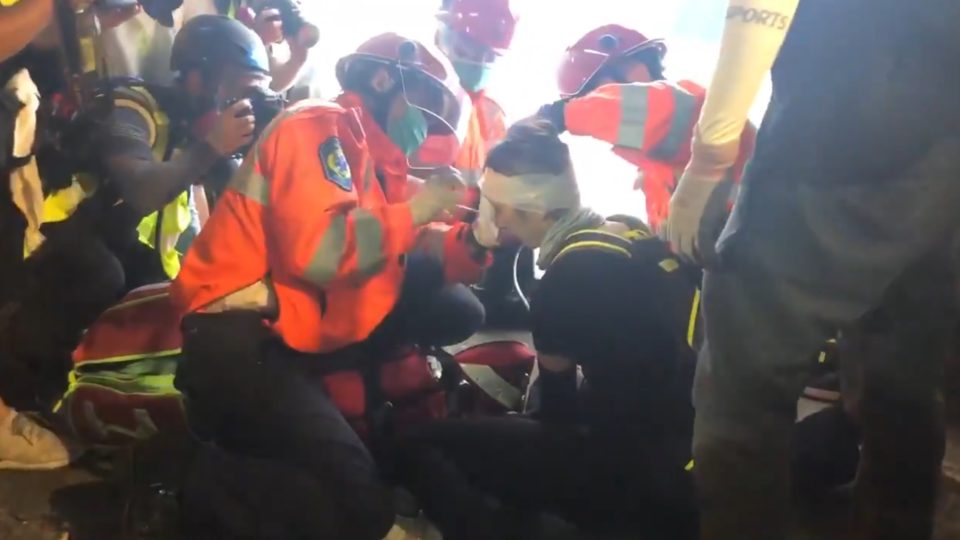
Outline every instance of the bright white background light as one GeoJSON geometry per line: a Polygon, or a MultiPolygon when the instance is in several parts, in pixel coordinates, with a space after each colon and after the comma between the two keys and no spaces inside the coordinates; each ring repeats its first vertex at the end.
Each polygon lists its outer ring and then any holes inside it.
{"type": "MultiPolygon", "coordinates": [[[[520,19],[511,51],[497,63],[488,93],[504,107],[510,121],[529,116],[542,105],[556,100],[555,69],[565,49],[588,30],[604,24],[615,23],[634,28],[648,36],[665,38],[669,49],[665,61],[667,76],[673,79],[690,79],[705,86],[709,84],[717,54],[727,0],[512,0],[520,19]]],[[[353,51],[364,40],[381,32],[392,31],[431,43],[437,26],[434,16],[441,0],[304,0],[304,10],[321,28],[321,42],[311,60],[311,85],[315,94],[332,99],[339,90],[334,74],[336,60],[353,51]]],[[[576,137],[568,137],[585,202],[604,214],[625,213],[645,218],[643,195],[632,191],[637,170],[613,154],[607,144],[576,137]]],[[[752,118],[758,122],[768,98],[766,89],[759,99],[752,118]]]]}

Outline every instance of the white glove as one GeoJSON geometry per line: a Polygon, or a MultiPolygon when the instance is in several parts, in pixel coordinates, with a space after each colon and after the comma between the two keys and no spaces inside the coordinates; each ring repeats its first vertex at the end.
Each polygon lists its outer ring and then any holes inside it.
{"type": "Polygon", "coordinates": [[[726,218],[728,198],[732,181],[725,179],[704,178],[691,173],[689,167],[681,177],[670,202],[668,217],[661,234],[670,244],[672,250],[683,259],[705,265],[716,263],[715,245],[726,218]]]}
{"type": "Polygon", "coordinates": [[[499,239],[500,231],[495,222],[493,205],[486,198],[481,196],[477,215],[472,224],[474,238],[478,244],[489,249],[499,246],[499,239]]]}
{"type": "Polygon", "coordinates": [[[409,201],[414,225],[421,226],[441,218],[444,213],[452,212],[463,199],[465,195],[465,185],[460,174],[454,167],[442,167],[433,171],[424,182],[422,188],[409,201]]]}
{"type": "Polygon", "coordinates": [[[726,220],[729,197],[733,186],[731,166],[735,163],[739,150],[739,138],[720,145],[707,145],[701,142],[699,132],[695,132],[692,144],[692,158],[683,173],[671,198],[667,220],[661,231],[661,236],[670,243],[672,251],[684,259],[706,266],[717,265],[715,246],[726,220]]]}

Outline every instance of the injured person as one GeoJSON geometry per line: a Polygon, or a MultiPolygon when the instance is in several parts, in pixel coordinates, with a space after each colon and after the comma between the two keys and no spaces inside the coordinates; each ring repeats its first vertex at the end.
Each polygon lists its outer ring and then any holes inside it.
{"type": "MultiPolygon", "coordinates": [[[[604,218],[582,205],[567,146],[559,139],[555,126],[543,120],[527,120],[513,126],[487,157],[475,237],[489,247],[496,243],[501,231],[540,251],[537,263],[545,273],[530,302],[532,334],[539,370],[537,411],[531,415],[443,420],[426,425],[399,442],[396,469],[399,479],[415,496],[447,540],[528,539],[543,533],[543,514],[558,516],[584,533],[647,538],[697,539],[699,519],[693,487],[691,451],[693,420],[691,392],[699,334],[700,269],[675,260],[665,242],[655,236],[637,219],[619,216],[604,218]],[[578,366],[584,378],[578,388],[578,366]]],[[[813,415],[795,426],[794,474],[806,480],[802,490],[807,496],[851,482],[859,457],[857,429],[839,406],[813,415]]]]}
{"type": "Polygon", "coordinates": [[[693,411],[689,395],[695,359],[687,334],[700,274],[680,265],[638,219],[607,219],[582,206],[568,151],[552,124],[542,121],[527,121],[511,127],[504,141],[491,150],[485,165],[479,221],[485,221],[477,240],[492,242],[503,229],[530,247],[540,249],[538,264],[546,272],[531,301],[532,332],[537,351],[542,384],[541,407],[535,417],[507,417],[440,421],[427,426],[400,444],[398,469],[406,485],[420,500],[426,512],[449,540],[535,538],[537,524],[530,517],[546,512],[560,516],[585,531],[604,533],[644,533],[648,538],[696,538],[697,514],[689,466],[693,411]],[[577,390],[577,365],[585,376],[584,388],[577,390]]]}

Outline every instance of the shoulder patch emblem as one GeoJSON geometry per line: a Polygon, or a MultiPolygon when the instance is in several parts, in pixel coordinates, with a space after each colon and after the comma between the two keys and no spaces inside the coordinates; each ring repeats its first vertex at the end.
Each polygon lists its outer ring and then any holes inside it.
{"type": "Polygon", "coordinates": [[[339,139],[335,137],[330,137],[322,143],[318,150],[319,158],[322,164],[325,175],[328,180],[345,191],[352,191],[353,187],[352,179],[348,161],[342,149],[339,139]]]}

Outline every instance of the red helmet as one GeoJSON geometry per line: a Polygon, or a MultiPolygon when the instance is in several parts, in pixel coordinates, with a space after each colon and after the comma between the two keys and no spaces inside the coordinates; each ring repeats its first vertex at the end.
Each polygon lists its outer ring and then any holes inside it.
{"type": "MultiPolygon", "coordinates": [[[[400,84],[403,95],[408,103],[424,112],[428,120],[428,139],[414,161],[425,166],[447,165],[454,159],[470,116],[469,102],[461,96],[462,91],[453,69],[449,68],[443,55],[435,54],[423,43],[394,33],[385,33],[374,37],[361,44],[356,52],[339,59],[336,69],[337,78],[343,90],[366,95],[382,82],[373,80],[380,69],[386,68],[391,75],[383,84],[391,85],[400,84]]],[[[384,91],[390,88],[376,88],[377,91],[384,91]]]]}
{"type": "Polygon", "coordinates": [[[475,42],[489,47],[496,51],[501,51],[509,48],[514,34],[517,18],[510,6],[510,0],[450,0],[447,6],[437,14],[438,19],[447,25],[453,31],[463,35],[475,42]]]}
{"type": "Polygon", "coordinates": [[[557,73],[558,88],[563,98],[579,94],[600,70],[611,62],[630,56],[640,51],[652,48],[657,50],[662,58],[666,51],[666,47],[662,39],[650,39],[638,32],[615,24],[611,24],[594,29],[582,37],[573,45],[567,49],[557,73]]]}
{"type": "Polygon", "coordinates": [[[356,52],[339,59],[336,68],[337,79],[344,90],[363,93],[372,88],[373,78],[379,68],[387,67],[395,76],[392,84],[400,83],[406,101],[428,114],[430,134],[444,134],[456,132],[461,119],[461,106],[454,90],[460,88],[452,69],[447,68],[442,56],[434,54],[422,43],[394,33],[385,33],[374,37],[361,44],[356,52]]]}

